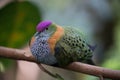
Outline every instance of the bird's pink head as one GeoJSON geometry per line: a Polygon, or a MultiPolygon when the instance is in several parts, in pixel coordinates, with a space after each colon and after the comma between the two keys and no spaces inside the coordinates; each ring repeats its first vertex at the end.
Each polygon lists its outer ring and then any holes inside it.
{"type": "Polygon", "coordinates": [[[47,20],[45,21],[43,21],[38,24],[36,28],[37,31],[40,32],[44,30],[49,27],[52,23],[51,21],[47,20]]]}

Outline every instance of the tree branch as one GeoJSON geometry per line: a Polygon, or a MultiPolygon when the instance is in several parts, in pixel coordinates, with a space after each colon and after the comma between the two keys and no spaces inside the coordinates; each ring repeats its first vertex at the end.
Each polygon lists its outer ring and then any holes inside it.
{"type": "Polygon", "coordinates": [[[24,60],[32,62],[37,62],[30,52],[31,51],[17,49],[9,48],[0,46],[0,57],[12,59],[17,60],[24,60]]]}
{"type": "MultiPolygon", "coordinates": [[[[102,76],[106,78],[116,79],[120,79],[120,70],[112,70],[96,66],[86,64],[79,62],[74,62],[72,63],[65,68],[67,69],[83,73],[91,75],[98,76],[98,77],[102,76]]],[[[32,55],[30,51],[28,50],[29,51],[25,50],[22,50],[18,49],[8,48],[0,46],[0,57],[13,59],[18,60],[23,60],[37,63],[37,62],[33,56],[32,55]]]]}

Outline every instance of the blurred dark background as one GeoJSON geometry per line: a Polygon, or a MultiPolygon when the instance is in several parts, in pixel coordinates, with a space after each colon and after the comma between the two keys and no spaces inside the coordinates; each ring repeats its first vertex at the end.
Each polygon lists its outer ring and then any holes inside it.
{"type": "MultiPolygon", "coordinates": [[[[94,61],[96,65],[107,68],[111,69],[120,70],[120,63],[118,62],[120,59],[120,0],[0,0],[0,46],[12,47],[13,48],[26,49],[28,50],[27,46],[30,39],[35,32],[35,28],[38,23],[43,20],[50,20],[61,26],[69,26],[78,27],[87,37],[91,44],[95,45],[96,44],[97,44],[97,48],[94,52],[93,61],[94,61]]],[[[36,64],[28,62],[22,61],[18,61],[6,59],[4,59],[0,57],[0,80],[52,80],[56,80],[43,72],[40,71],[36,64]]],[[[64,80],[98,80],[98,78],[93,76],[83,74],[65,70],[63,70],[44,65],[49,70],[54,73],[58,73],[66,79],[64,80]]]]}

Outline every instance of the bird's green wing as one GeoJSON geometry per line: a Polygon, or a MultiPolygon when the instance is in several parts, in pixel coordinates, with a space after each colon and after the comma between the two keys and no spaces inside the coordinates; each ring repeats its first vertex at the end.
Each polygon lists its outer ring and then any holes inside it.
{"type": "Polygon", "coordinates": [[[86,60],[90,59],[92,57],[92,53],[88,46],[87,45],[85,41],[79,32],[73,28],[69,28],[69,27],[65,29],[65,32],[63,36],[57,43],[55,47],[55,57],[57,58],[58,62],[59,65],[62,66],[68,65],[70,63],[76,61],[86,62],[86,60]]]}

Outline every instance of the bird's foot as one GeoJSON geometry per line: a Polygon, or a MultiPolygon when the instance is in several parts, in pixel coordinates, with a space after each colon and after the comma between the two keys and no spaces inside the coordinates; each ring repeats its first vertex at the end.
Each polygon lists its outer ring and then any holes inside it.
{"type": "Polygon", "coordinates": [[[51,76],[57,79],[58,80],[64,80],[64,78],[63,78],[58,74],[57,73],[55,74],[52,73],[46,69],[40,64],[38,64],[39,68],[46,73],[51,76]]]}

